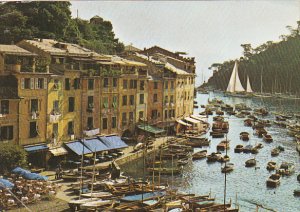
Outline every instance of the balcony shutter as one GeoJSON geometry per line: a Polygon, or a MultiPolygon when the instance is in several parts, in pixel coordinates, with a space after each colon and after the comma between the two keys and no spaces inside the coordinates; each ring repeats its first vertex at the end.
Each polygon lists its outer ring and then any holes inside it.
{"type": "Polygon", "coordinates": [[[30,89],[34,89],[34,78],[31,78],[30,81],[30,89]]]}
{"type": "Polygon", "coordinates": [[[25,85],[24,78],[21,78],[21,89],[24,89],[25,85]]]}
{"type": "Polygon", "coordinates": [[[47,89],[47,78],[44,78],[44,89],[47,89]]]}
{"type": "Polygon", "coordinates": [[[38,81],[39,81],[38,78],[34,78],[35,84],[35,89],[38,89],[39,88],[38,81]]]}

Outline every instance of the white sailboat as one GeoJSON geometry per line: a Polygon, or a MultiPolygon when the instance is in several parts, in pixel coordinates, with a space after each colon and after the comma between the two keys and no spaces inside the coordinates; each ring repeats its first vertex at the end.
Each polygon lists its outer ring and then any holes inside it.
{"type": "Polygon", "coordinates": [[[252,90],[249,78],[249,76],[247,76],[247,83],[246,92],[249,93],[253,93],[253,90],[252,90]]]}
{"type": "MultiPolygon", "coordinates": [[[[234,96],[244,96],[243,93],[245,90],[241,83],[238,73],[238,64],[236,60],[235,63],[229,82],[226,91],[227,94],[234,96]]],[[[251,87],[250,88],[251,90],[251,87]]]]}

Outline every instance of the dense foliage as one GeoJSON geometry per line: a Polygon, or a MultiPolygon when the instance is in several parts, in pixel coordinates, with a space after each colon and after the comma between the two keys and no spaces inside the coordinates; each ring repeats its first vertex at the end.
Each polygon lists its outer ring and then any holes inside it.
{"type": "MultiPolygon", "coordinates": [[[[294,29],[289,26],[287,27],[290,31],[289,35],[280,36],[282,40],[280,42],[276,43],[269,41],[262,45],[256,48],[252,48],[251,44],[241,44],[244,50],[243,55],[239,61],[239,75],[243,85],[246,89],[247,74],[249,77],[252,85],[252,89],[257,92],[263,91],[261,92],[277,93],[290,93],[300,95],[300,88],[298,84],[300,80],[300,35],[299,31],[300,27],[300,22],[299,21],[296,29],[294,29]]],[[[231,73],[234,65],[234,61],[224,61],[222,64],[218,63],[213,64],[210,68],[216,70],[213,76],[207,82],[206,86],[211,86],[217,89],[225,90],[228,84],[231,73]]]]}
{"type": "Polygon", "coordinates": [[[27,165],[27,154],[25,150],[21,147],[10,143],[0,143],[0,173],[10,172],[13,168],[20,166],[21,167],[26,167],[27,165]]]}
{"type": "Polygon", "coordinates": [[[116,39],[111,22],[106,21],[99,17],[99,21],[96,23],[91,23],[87,20],[83,20],[78,18],[72,19],[70,8],[70,2],[46,2],[35,1],[31,2],[14,2],[0,3],[0,43],[9,44],[18,42],[23,39],[44,38],[50,38],[68,42],[77,43],[101,53],[112,54],[120,52],[124,49],[124,45],[116,39]]]}

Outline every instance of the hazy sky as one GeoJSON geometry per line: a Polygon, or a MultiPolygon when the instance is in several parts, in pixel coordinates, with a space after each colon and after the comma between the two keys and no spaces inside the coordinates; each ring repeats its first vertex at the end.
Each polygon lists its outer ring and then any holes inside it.
{"type": "Polygon", "coordinates": [[[297,20],[300,20],[300,1],[291,1],[283,0],[281,1],[174,1],[77,1],[72,1],[72,13],[75,18],[77,9],[80,18],[85,19],[89,19],[95,15],[98,15],[112,22],[116,36],[126,45],[131,43],[138,48],[150,47],[154,45],[157,45],[172,51],[184,51],[196,58],[197,75],[198,75],[196,83],[198,86],[202,81],[202,73],[204,73],[204,78],[206,79],[213,74],[208,68],[212,63],[238,58],[242,55],[242,48],[239,44],[250,43],[255,47],[270,40],[274,41],[278,41],[281,34],[289,34],[286,25],[295,26],[297,20]]]}

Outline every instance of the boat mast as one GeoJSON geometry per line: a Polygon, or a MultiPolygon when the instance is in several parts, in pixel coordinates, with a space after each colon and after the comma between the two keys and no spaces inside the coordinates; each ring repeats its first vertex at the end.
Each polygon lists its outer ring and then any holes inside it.
{"type": "MultiPolygon", "coordinates": [[[[226,192],[227,178],[227,173],[226,168],[225,168],[225,172],[224,183],[224,211],[226,211],[226,192]]],[[[225,154],[226,158],[228,157],[227,152],[227,147],[228,143],[226,143],[225,148],[225,154]]],[[[225,166],[226,167],[227,164],[227,160],[225,160],[225,166]]],[[[227,132],[226,135],[226,142],[228,142],[227,136],[227,132]]]]}
{"type": "MultiPolygon", "coordinates": [[[[261,73],[261,95],[262,93],[263,87],[263,83],[262,76],[263,68],[262,66],[261,73]]],[[[276,78],[275,77],[275,79],[276,79],[276,78]]]]}
{"type": "MultiPolygon", "coordinates": [[[[94,186],[95,175],[95,171],[96,157],[96,147],[95,149],[94,156],[93,171],[92,179],[91,192],[91,197],[92,199],[92,195],[94,186]]],[[[112,163],[114,163],[113,161],[112,163]]]]}

